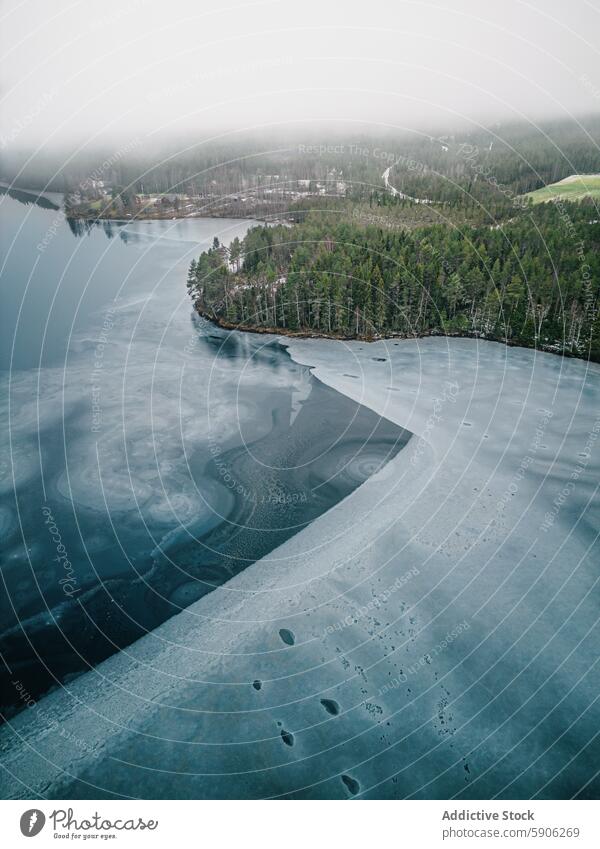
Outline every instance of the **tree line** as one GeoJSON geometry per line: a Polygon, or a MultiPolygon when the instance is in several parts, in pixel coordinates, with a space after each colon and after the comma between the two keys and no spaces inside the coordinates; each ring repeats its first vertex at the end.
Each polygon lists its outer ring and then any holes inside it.
{"type": "Polygon", "coordinates": [[[260,226],[250,229],[243,240],[235,239],[228,249],[218,243],[191,263],[187,287],[200,312],[216,320],[235,327],[314,333],[351,338],[374,338],[386,335],[410,336],[437,333],[473,335],[600,360],[599,282],[600,278],[600,228],[592,202],[573,204],[542,204],[523,212],[503,226],[452,226],[437,224],[411,230],[393,230],[312,212],[295,226],[260,226]]]}

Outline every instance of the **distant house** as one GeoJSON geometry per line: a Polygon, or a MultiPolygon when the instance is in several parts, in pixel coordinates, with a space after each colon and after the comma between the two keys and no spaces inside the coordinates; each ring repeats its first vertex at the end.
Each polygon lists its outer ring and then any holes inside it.
{"type": "Polygon", "coordinates": [[[84,180],[80,185],[80,188],[85,195],[89,197],[93,197],[97,198],[105,196],[107,193],[105,186],[104,181],[94,179],[90,177],[84,180]]]}

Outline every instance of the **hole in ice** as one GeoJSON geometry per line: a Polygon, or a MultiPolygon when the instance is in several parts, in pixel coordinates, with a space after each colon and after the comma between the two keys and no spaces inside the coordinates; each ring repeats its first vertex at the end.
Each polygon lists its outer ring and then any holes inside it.
{"type": "Polygon", "coordinates": [[[335,700],[329,699],[321,699],[320,701],[323,706],[328,713],[332,715],[338,715],[340,709],[339,705],[335,700]]]}
{"type": "Polygon", "coordinates": [[[259,680],[257,679],[253,681],[253,686],[255,690],[259,691],[262,687],[262,682],[259,680]]]}
{"type": "Polygon", "coordinates": [[[342,774],[341,779],[344,784],[348,790],[352,795],[356,795],[360,790],[360,786],[359,782],[350,776],[346,774],[342,774]]]}
{"type": "Polygon", "coordinates": [[[294,745],[294,737],[292,733],[282,728],[280,733],[283,741],[286,745],[290,747],[294,745]]]}
{"type": "Polygon", "coordinates": [[[285,629],[279,629],[279,636],[283,642],[290,646],[295,644],[295,637],[292,631],[285,629]]]}

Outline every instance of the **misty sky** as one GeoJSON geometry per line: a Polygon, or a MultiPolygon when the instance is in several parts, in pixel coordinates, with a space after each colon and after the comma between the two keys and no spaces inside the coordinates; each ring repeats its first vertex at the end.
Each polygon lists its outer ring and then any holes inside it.
{"type": "Polygon", "coordinates": [[[460,122],[576,115],[600,110],[600,11],[585,0],[496,0],[441,0],[437,2],[310,0],[238,3],[233,0],[111,0],[102,3],[85,0],[6,0],[1,5],[1,146],[66,143],[74,146],[97,135],[102,141],[191,130],[205,138],[220,128],[248,128],[334,120],[373,123],[389,127],[452,126],[460,122]]]}

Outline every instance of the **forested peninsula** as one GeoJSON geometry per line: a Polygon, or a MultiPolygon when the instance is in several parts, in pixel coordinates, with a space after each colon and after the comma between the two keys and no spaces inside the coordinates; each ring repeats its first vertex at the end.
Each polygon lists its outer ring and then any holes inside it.
{"type": "Polygon", "coordinates": [[[600,361],[599,283],[600,279],[600,224],[593,201],[547,203],[515,209],[504,222],[485,225],[442,223],[407,228],[402,222],[410,203],[402,200],[391,206],[388,198],[381,207],[374,201],[350,209],[299,211],[294,225],[254,226],[242,241],[235,239],[228,249],[215,240],[213,247],[191,263],[186,285],[199,313],[224,327],[296,335],[318,335],[349,339],[373,339],[392,336],[409,337],[441,334],[471,336],[600,361]]]}

